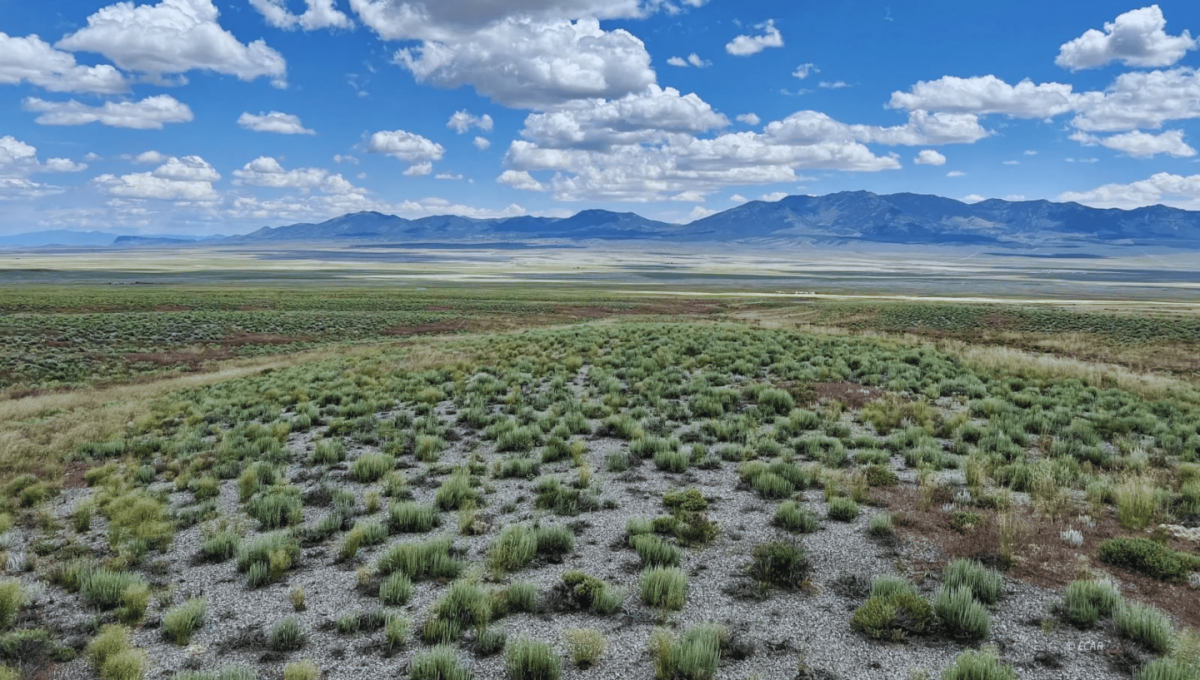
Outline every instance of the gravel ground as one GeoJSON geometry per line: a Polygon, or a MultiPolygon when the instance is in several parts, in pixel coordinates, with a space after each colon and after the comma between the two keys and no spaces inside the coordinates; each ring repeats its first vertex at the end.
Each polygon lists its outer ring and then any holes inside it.
{"type": "MultiPolygon", "coordinates": [[[[759,499],[750,489],[739,489],[735,464],[678,474],[661,473],[648,462],[621,475],[604,472],[606,455],[629,445],[614,439],[588,438],[588,456],[603,498],[616,499],[620,508],[591,512],[570,519],[533,511],[532,480],[491,480],[483,514],[491,529],[478,537],[455,536],[456,518],[447,512],[438,534],[453,535],[470,561],[481,562],[500,528],[515,521],[571,525],[577,532],[575,551],[561,564],[539,564],[510,576],[503,582],[532,581],[544,595],[567,569],[581,569],[627,590],[623,611],[608,617],[580,613],[518,614],[502,620],[510,640],[522,635],[551,642],[566,656],[565,629],[593,627],[608,635],[609,649],[597,666],[581,672],[564,659],[564,678],[647,680],[654,677],[646,642],[658,624],[681,630],[692,623],[719,621],[753,644],[755,652],[745,661],[723,661],[718,679],[796,678],[804,665],[809,677],[909,679],[916,668],[938,675],[967,645],[936,636],[914,638],[905,643],[877,643],[851,631],[850,618],[864,598],[837,586],[849,574],[868,581],[874,575],[903,573],[913,558],[928,559],[928,545],[871,539],[865,529],[876,509],[867,506],[854,523],[827,520],[821,491],[804,491],[802,502],[823,518],[820,530],[802,539],[812,561],[811,589],[773,592],[764,602],[728,594],[729,587],[745,580],[744,570],[754,545],[791,536],[770,524],[777,503],[759,499]],[[712,502],[708,516],[719,524],[722,533],[709,547],[686,551],[683,566],[690,579],[686,608],[665,618],[641,602],[637,586],[640,570],[635,552],[623,546],[627,518],[661,516],[663,492],[695,486],[712,502]],[[504,514],[501,510],[508,501],[518,502],[516,513],[504,514]]],[[[358,593],[356,567],[370,564],[392,543],[428,537],[394,534],[384,545],[362,550],[353,563],[336,562],[339,537],[305,550],[297,565],[281,582],[256,590],[248,589],[233,560],[211,565],[195,561],[202,539],[201,526],[180,531],[166,556],[150,556],[149,580],[167,589],[153,601],[145,623],[135,632],[136,644],[149,653],[149,679],[168,678],[184,668],[210,669],[234,663],[257,667],[261,678],[279,678],[286,662],[312,658],[329,679],[403,677],[412,655],[426,648],[418,641],[391,655],[384,652],[382,631],[354,636],[337,635],[328,625],[346,612],[374,609],[378,600],[358,593]],[[166,608],[194,595],[208,598],[208,620],[186,648],[166,641],[158,623],[166,608]],[[232,643],[294,614],[311,638],[303,650],[279,655],[258,647],[237,647],[232,643]],[[307,610],[295,614],[288,593],[298,586],[306,591],[307,610]]],[[[1109,628],[1081,631],[1062,625],[1044,630],[1041,623],[1062,593],[1008,581],[1003,599],[993,610],[993,643],[1024,679],[1130,677],[1112,663],[1112,650],[1121,647],[1109,628]]],[[[77,596],[44,586],[29,613],[77,645],[85,643],[99,615],[77,596]]],[[[491,460],[493,445],[470,436],[456,442],[441,456],[441,466],[465,463],[473,451],[491,460]]],[[[446,585],[422,581],[404,611],[418,626],[446,585]]],[[[479,678],[504,678],[503,655],[477,658],[464,646],[461,656],[479,678]]],[[[218,502],[222,514],[256,524],[241,511],[235,481],[224,482],[218,502]]],[[[96,674],[84,659],[53,668],[54,678],[92,678],[96,674]]],[[[87,490],[70,490],[52,503],[64,518],[87,490]]],[[[342,463],[332,473],[339,484],[362,496],[374,486],[352,483],[342,463]]],[[[27,549],[34,531],[20,528],[10,534],[12,552],[27,549]]],[[[432,503],[439,477],[431,483],[412,487],[417,503],[432,503]]],[[[293,435],[288,446],[299,455],[312,450],[312,434],[293,435]]],[[[542,467],[542,472],[573,478],[575,470],[568,461],[542,467]]],[[[306,467],[294,464],[287,472],[301,487],[312,487],[306,467]]],[[[96,517],[91,545],[104,548],[104,519],[96,517]]],[[[915,484],[915,476],[895,457],[892,464],[905,484],[915,484]]],[[[937,574],[921,580],[922,593],[931,597],[937,586],[937,574]]],[[[190,503],[191,493],[171,493],[172,504],[190,503]]],[[[320,518],[328,509],[306,508],[305,521],[320,518]]],[[[945,481],[962,483],[961,471],[944,473],[945,481]]],[[[351,459],[370,449],[351,446],[351,459]]],[[[32,586],[36,577],[29,572],[21,577],[32,586]]]]}

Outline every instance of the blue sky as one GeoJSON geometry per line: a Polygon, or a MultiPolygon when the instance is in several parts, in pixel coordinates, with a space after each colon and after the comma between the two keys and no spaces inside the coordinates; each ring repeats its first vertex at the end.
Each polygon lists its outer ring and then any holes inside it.
{"type": "Polygon", "coordinates": [[[0,234],[60,228],[150,233],[233,233],[371,209],[412,217],[449,213],[483,217],[529,214],[563,215],[598,206],[681,223],[754,199],[849,190],[934,193],[964,200],[991,198],[1074,200],[1094,206],[1128,208],[1159,203],[1200,210],[1200,169],[1195,144],[1200,118],[1200,3],[1165,0],[1156,5],[1122,2],[790,2],[695,0],[185,0],[103,2],[0,0],[0,234]]]}

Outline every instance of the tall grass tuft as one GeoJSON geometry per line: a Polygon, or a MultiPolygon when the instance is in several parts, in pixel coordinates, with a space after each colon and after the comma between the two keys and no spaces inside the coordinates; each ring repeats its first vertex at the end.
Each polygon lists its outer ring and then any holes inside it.
{"type": "Polygon", "coordinates": [[[505,653],[505,669],[510,680],[558,680],[562,673],[561,660],[549,643],[536,641],[523,637],[508,644],[505,653]]]}
{"type": "Polygon", "coordinates": [[[687,575],[677,567],[656,567],[643,570],[641,575],[640,586],[643,601],[650,606],[670,611],[680,610],[684,606],[687,588],[687,575]]]}
{"type": "Polygon", "coordinates": [[[207,600],[203,598],[192,598],[185,603],[168,611],[163,618],[162,624],[165,631],[177,645],[184,646],[188,644],[193,633],[203,625],[207,614],[207,600]]]}
{"type": "Polygon", "coordinates": [[[947,564],[943,570],[943,585],[948,589],[953,590],[962,587],[968,587],[974,597],[985,604],[995,604],[999,599],[1004,589],[1003,576],[997,572],[987,569],[978,562],[965,559],[957,559],[947,564]]]}

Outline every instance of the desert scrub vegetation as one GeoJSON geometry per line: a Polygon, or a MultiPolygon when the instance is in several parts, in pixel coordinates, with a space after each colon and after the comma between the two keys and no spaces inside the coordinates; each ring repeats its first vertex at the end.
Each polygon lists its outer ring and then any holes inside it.
{"type": "Polygon", "coordinates": [[[729,633],[725,627],[715,624],[699,624],[690,627],[678,637],[663,629],[657,629],[651,634],[650,649],[655,671],[655,677],[659,680],[672,680],[676,678],[691,680],[702,680],[715,677],[725,648],[729,640],[729,633]]]}
{"type": "Polygon", "coordinates": [[[872,580],[869,599],[855,611],[851,621],[851,629],[877,639],[903,640],[908,634],[924,634],[936,622],[932,606],[920,596],[916,589],[906,581],[898,577],[880,576],[872,580]]]}

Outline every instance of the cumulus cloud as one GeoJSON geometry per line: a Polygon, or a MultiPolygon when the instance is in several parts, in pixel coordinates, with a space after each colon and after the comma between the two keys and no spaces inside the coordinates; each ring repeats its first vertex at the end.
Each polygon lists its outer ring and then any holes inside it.
{"type": "Polygon", "coordinates": [[[306,191],[321,185],[329,174],[327,170],[316,168],[300,168],[289,171],[285,170],[275,158],[263,156],[246,163],[241,169],[233,171],[236,184],[265,187],[298,189],[306,191]]]}
{"type": "Polygon", "coordinates": [[[110,94],[126,92],[128,85],[123,75],[111,65],[84,66],[77,64],[74,56],[68,52],[57,50],[36,35],[24,37],[12,37],[0,31],[0,84],[18,84],[26,82],[53,92],[80,92],[110,94]]]}
{"type": "Polygon", "coordinates": [[[842,89],[852,87],[852,85],[844,81],[821,81],[817,86],[823,89],[842,89]]]}
{"type": "Polygon", "coordinates": [[[711,66],[711,61],[702,59],[698,54],[693,52],[686,59],[681,57],[675,56],[668,58],[667,63],[672,66],[685,68],[689,67],[704,68],[711,66]]]}
{"type": "Polygon", "coordinates": [[[1197,49],[1198,44],[1185,29],[1180,36],[1170,36],[1165,31],[1166,21],[1158,4],[1120,14],[1114,21],[1104,24],[1104,31],[1092,29],[1075,39],[1062,45],[1055,64],[1073,71],[1100,67],[1115,61],[1134,67],[1160,67],[1171,66],[1183,58],[1187,51],[1197,49]]]}
{"type": "Polygon", "coordinates": [[[1154,175],[1147,179],[1127,184],[1108,184],[1089,191],[1079,192],[1065,192],[1059,195],[1058,200],[1081,203],[1092,207],[1129,209],[1159,204],[1193,210],[1200,209],[1200,175],[1182,176],[1163,172],[1154,175]]]}
{"type": "Polygon", "coordinates": [[[304,127],[299,116],[273,111],[268,113],[252,114],[245,112],[238,118],[238,123],[242,128],[258,132],[265,132],[292,135],[296,134],[315,135],[315,131],[304,127]]]}
{"type": "Polygon", "coordinates": [[[59,49],[100,53],[123,69],[160,77],[198,69],[236,76],[243,81],[270,76],[278,86],[285,84],[286,66],[285,58],[260,39],[244,45],[218,23],[219,12],[211,0],[163,0],[155,5],[136,5],[131,2],[122,2],[102,8],[88,18],[86,27],[65,37],[56,44],[59,49]]]}
{"type": "Polygon", "coordinates": [[[80,172],[88,168],[88,164],[76,162],[65,158],[50,158],[43,164],[43,170],[47,172],[70,173],[80,172]]]}
{"type": "Polygon", "coordinates": [[[444,147],[421,135],[401,130],[375,132],[370,138],[367,148],[367,152],[385,154],[409,163],[410,167],[406,170],[405,175],[428,175],[432,169],[432,161],[440,160],[444,154],[444,147]]]}
{"type": "Polygon", "coordinates": [[[813,63],[805,63],[800,65],[793,71],[792,76],[802,80],[807,79],[810,75],[821,72],[813,63]]]}
{"type": "Polygon", "coordinates": [[[486,138],[480,136],[476,136],[473,141],[473,145],[478,149],[482,151],[489,149],[491,146],[491,142],[486,138]]]}
{"type": "Polygon", "coordinates": [[[912,87],[910,92],[893,92],[888,108],[980,114],[1002,114],[1020,118],[1048,118],[1072,111],[1080,104],[1081,96],[1074,93],[1071,85],[1055,83],[1035,84],[1027,79],[1013,86],[992,75],[964,78],[949,76],[933,81],[921,81],[912,87]]]}
{"type": "Polygon", "coordinates": [[[1197,151],[1186,143],[1181,130],[1172,130],[1158,135],[1137,131],[1100,138],[1083,132],[1077,132],[1070,138],[1087,146],[1100,145],[1139,158],[1147,158],[1162,154],[1167,154],[1174,157],[1191,157],[1196,155],[1197,151]]]}
{"type": "Polygon", "coordinates": [[[396,55],[397,62],[410,71],[418,81],[446,88],[470,85],[480,94],[506,106],[518,108],[542,108],[581,98],[611,98],[643,90],[657,78],[650,66],[650,56],[641,40],[625,30],[603,31],[596,19],[543,23],[512,19],[478,30],[469,40],[440,42],[427,40],[418,47],[401,49],[396,55]]]}
{"type": "Polygon", "coordinates": [[[756,126],[762,121],[757,114],[751,112],[752,113],[743,114],[736,116],[736,120],[745,124],[752,126],[756,126]]]}
{"type": "Polygon", "coordinates": [[[94,179],[93,183],[99,190],[113,197],[128,199],[148,199],[203,203],[211,203],[219,200],[220,196],[211,184],[222,177],[209,163],[199,156],[169,157],[165,163],[151,172],[133,173],[124,175],[102,174],[94,179]]]}
{"type": "Polygon", "coordinates": [[[33,98],[24,99],[23,106],[24,110],[41,114],[35,120],[37,124],[70,126],[83,125],[96,122],[107,126],[137,129],[162,129],[164,124],[190,122],[195,117],[189,107],[168,95],[157,95],[138,101],[107,102],[97,107],[86,105],[74,100],[66,102],[54,102],[33,98]]]}
{"type": "Polygon", "coordinates": [[[762,31],[761,35],[739,35],[725,45],[727,53],[736,56],[748,56],[756,54],[767,48],[775,48],[782,47],[784,43],[781,33],[775,26],[773,19],[754,27],[762,31]]]}
{"type": "Polygon", "coordinates": [[[169,157],[155,150],[150,150],[129,158],[131,161],[138,164],[162,164],[169,157]]]}
{"type": "Polygon", "coordinates": [[[1158,129],[1168,121],[1200,118],[1200,72],[1190,68],[1178,68],[1164,71],[1136,72],[1122,74],[1102,93],[1089,93],[1078,107],[1078,114],[1071,122],[1077,128],[1091,132],[1132,130],[1138,128],[1158,129]]]}
{"type": "Polygon", "coordinates": [[[475,116],[465,109],[454,113],[447,123],[447,127],[453,130],[459,134],[463,134],[469,131],[472,126],[484,132],[489,132],[493,130],[494,122],[490,115],[475,116]]]}
{"type": "Polygon", "coordinates": [[[966,175],[966,173],[961,171],[949,171],[946,176],[950,178],[962,177],[966,175]]]}
{"type": "Polygon", "coordinates": [[[790,195],[786,192],[780,191],[778,192],[772,192],[761,196],[759,200],[767,202],[776,202],[788,197],[790,195]]]}
{"type": "Polygon", "coordinates": [[[945,164],[947,159],[944,155],[934,150],[926,149],[920,151],[913,162],[919,165],[923,165],[940,166],[945,164]]]}
{"type": "Polygon", "coordinates": [[[291,13],[287,8],[284,0],[250,0],[250,4],[261,13],[269,24],[278,28],[289,30],[300,28],[307,31],[329,28],[349,29],[354,24],[347,15],[336,8],[333,0],[306,0],[306,11],[299,15],[291,13]]]}
{"type": "Polygon", "coordinates": [[[0,137],[0,176],[9,176],[34,170],[38,165],[37,152],[36,147],[23,142],[9,135],[0,137]]]}
{"type": "Polygon", "coordinates": [[[525,171],[506,170],[497,178],[497,182],[504,184],[516,189],[530,191],[546,191],[546,187],[531,176],[529,172],[525,171]]]}

